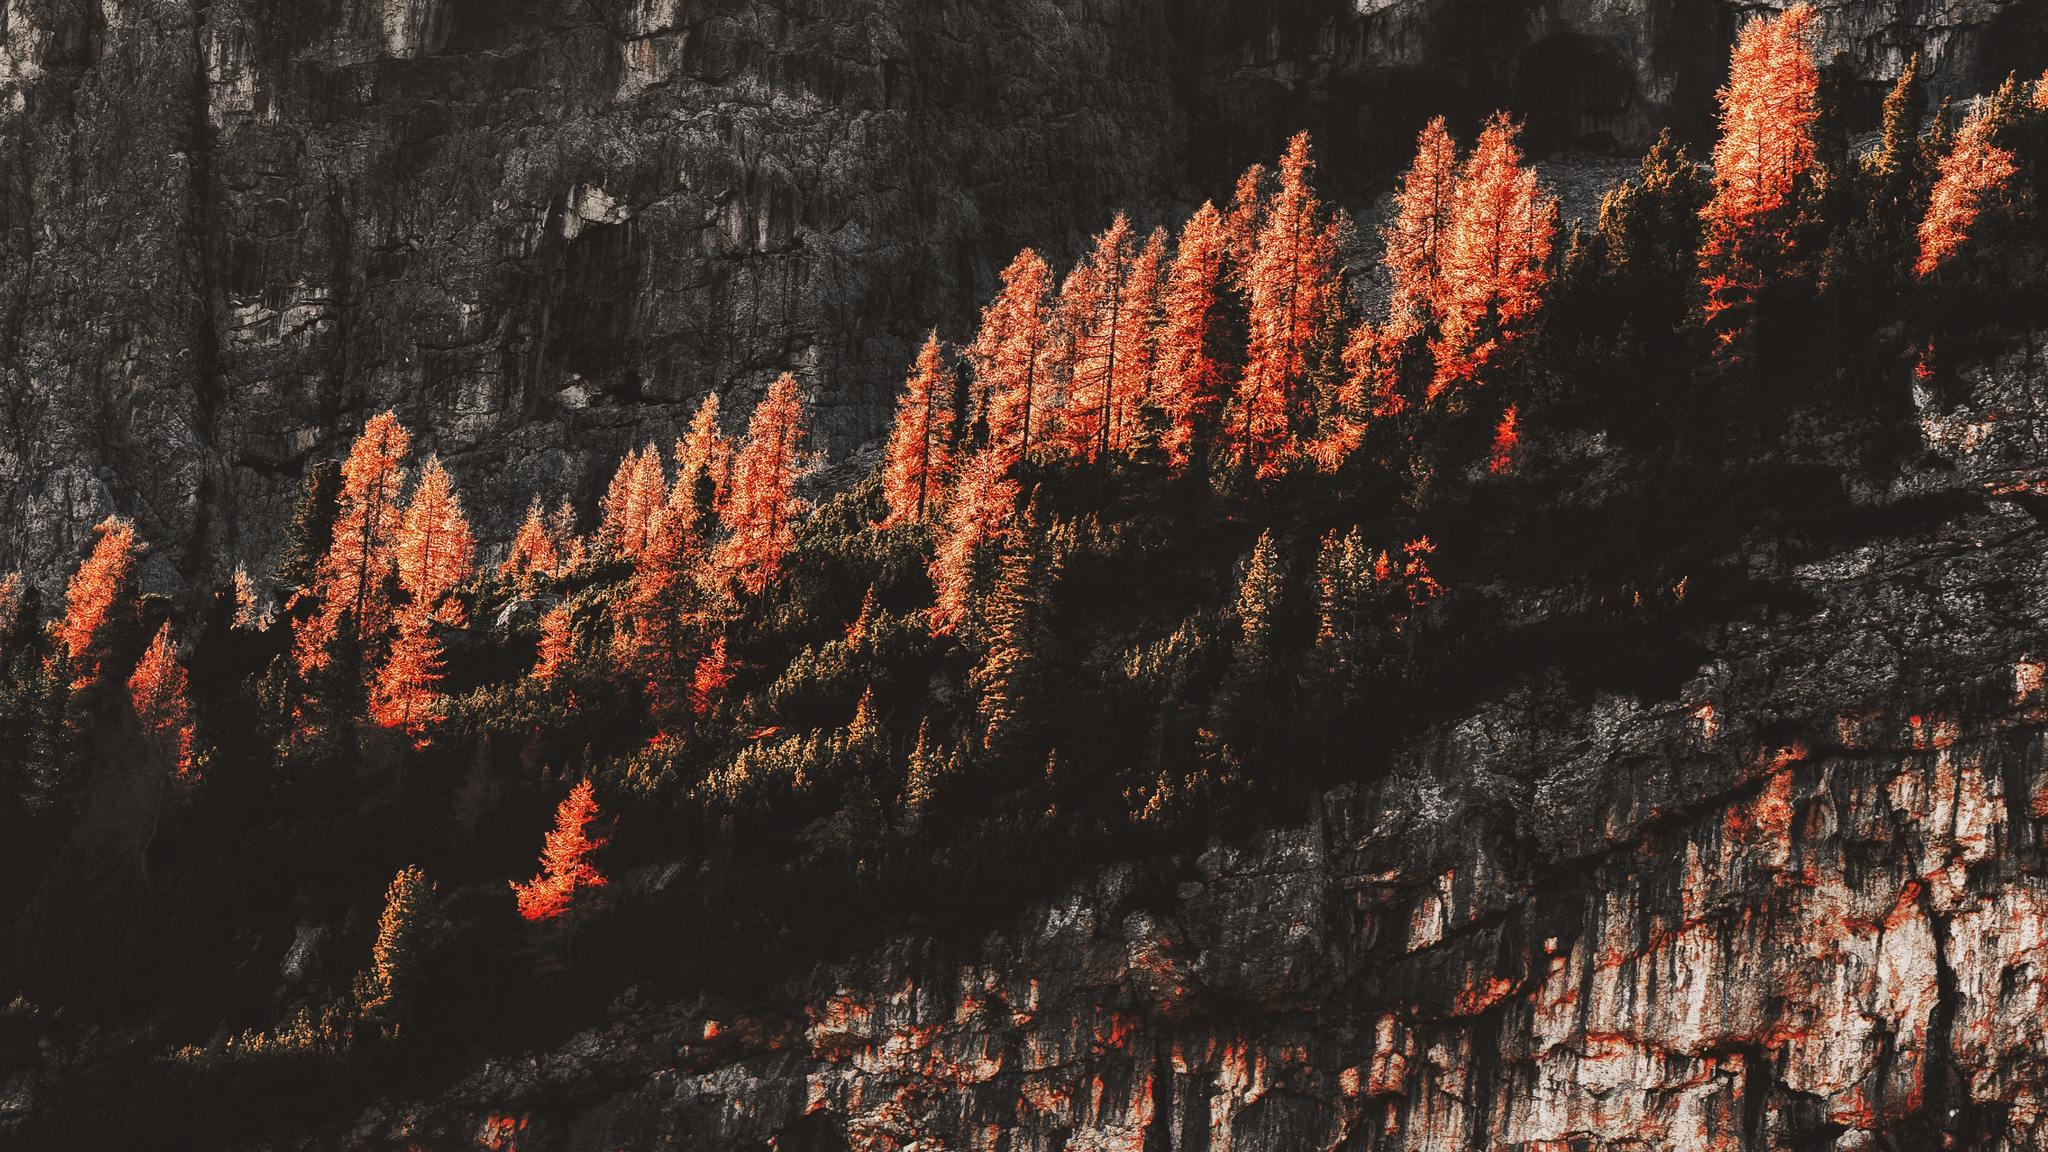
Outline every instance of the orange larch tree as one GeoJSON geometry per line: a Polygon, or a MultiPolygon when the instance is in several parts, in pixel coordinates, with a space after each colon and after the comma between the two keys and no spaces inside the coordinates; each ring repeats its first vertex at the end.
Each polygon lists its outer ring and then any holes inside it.
{"type": "Polygon", "coordinates": [[[132,521],[111,515],[94,527],[94,547],[67,585],[66,613],[58,629],[58,639],[71,663],[73,692],[84,690],[98,680],[110,630],[124,601],[133,600],[136,559],[140,549],[132,521]]]}
{"type": "Polygon", "coordinates": [[[1453,381],[1473,379],[1487,364],[1523,335],[1541,306],[1556,225],[1556,200],[1541,187],[1533,168],[1525,166],[1517,143],[1518,127],[1503,113],[1489,120],[1460,174],[1451,226],[1441,256],[1445,287],[1439,338],[1432,346],[1437,364],[1429,395],[1433,398],[1453,381]]]}
{"type": "Polygon", "coordinates": [[[1243,279],[1248,299],[1247,363],[1233,398],[1227,429],[1232,461],[1265,476],[1275,470],[1294,452],[1296,432],[1309,415],[1308,377],[1317,344],[1329,325],[1342,291],[1336,256],[1347,222],[1342,213],[1326,211],[1310,186],[1313,166],[1306,132],[1293,136],[1281,162],[1276,187],[1266,207],[1243,279]]]}
{"type": "Polygon", "coordinates": [[[1161,315],[1156,332],[1156,374],[1159,406],[1167,418],[1163,446],[1172,468],[1184,469],[1209,433],[1222,400],[1223,372],[1210,347],[1224,268],[1226,237],[1223,216],[1207,201],[1183,225],[1162,295],[1161,315]]]}
{"type": "Polygon", "coordinates": [[[934,330],[923,344],[899,401],[894,423],[884,454],[883,493],[888,508],[883,527],[924,522],[937,508],[937,499],[951,465],[952,400],[953,381],[943,364],[940,344],[934,330]]]}
{"type": "Polygon", "coordinates": [[[1932,274],[1965,244],[1983,207],[2005,188],[2017,171],[2015,153],[1993,142],[1995,123],[1989,101],[1972,111],[1964,120],[1948,153],[1939,160],[1937,177],[1924,216],[1918,227],[1919,252],[1914,273],[1924,279],[1932,274]]]}
{"type": "Polygon", "coordinates": [[[1725,348],[1739,333],[1768,273],[1790,237],[1797,189],[1817,163],[1813,127],[1819,115],[1819,74],[1810,45],[1816,18],[1812,8],[1800,4],[1777,15],[1756,18],[1743,27],[1732,57],[1730,79],[1718,93],[1721,134],[1713,153],[1713,196],[1703,214],[1707,230],[1699,259],[1706,293],[1705,317],[1725,348]]]}
{"type": "Polygon", "coordinates": [[[985,557],[988,546],[1004,537],[1013,522],[1020,487],[1008,474],[1008,463],[991,447],[972,456],[964,463],[950,497],[943,532],[928,571],[937,593],[932,614],[932,630],[939,634],[952,633],[966,618],[976,583],[977,564],[985,557]]]}
{"type": "Polygon", "coordinates": [[[420,477],[402,520],[396,558],[399,581],[413,608],[432,619],[451,626],[460,626],[463,619],[462,606],[451,598],[451,592],[474,575],[474,537],[450,478],[436,457],[429,457],[421,469],[420,477]]]}
{"type": "Polygon", "coordinates": [[[427,730],[444,716],[446,702],[437,688],[442,675],[442,644],[434,632],[436,623],[460,627],[464,612],[451,593],[474,574],[474,538],[449,477],[436,458],[427,459],[402,521],[395,556],[399,584],[409,599],[398,613],[396,634],[385,662],[373,679],[369,699],[370,718],[382,727],[404,729],[423,747],[427,730]]]}
{"type": "Polygon", "coordinates": [[[1489,456],[1489,473],[1502,476],[1512,470],[1520,443],[1520,434],[1518,426],[1518,406],[1512,403],[1507,406],[1496,428],[1489,456]]]}
{"type": "Polygon", "coordinates": [[[1061,444],[1065,451],[1083,460],[1092,460],[1107,452],[1118,417],[1120,397],[1116,393],[1120,329],[1126,320],[1124,287],[1130,271],[1130,225],[1126,215],[1118,213],[1109,228],[1098,235],[1090,255],[1076,265],[1063,283],[1059,297],[1057,320],[1065,361],[1067,391],[1062,410],[1061,444]]]}
{"type": "Polygon", "coordinates": [[[1251,263],[1266,208],[1266,186],[1269,173],[1263,164],[1253,164],[1242,173],[1234,187],[1232,200],[1221,218],[1225,256],[1232,278],[1239,281],[1238,287],[1248,293],[1248,289],[1242,281],[1251,263]]]}
{"type": "Polygon", "coordinates": [[[554,575],[559,571],[562,557],[538,498],[531,503],[526,516],[511,543],[506,558],[498,570],[498,575],[524,589],[530,588],[534,579],[554,575]]]}
{"type": "Polygon", "coordinates": [[[442,678],[442,649],[428,614],[413,604],[399,612],[396,632],[387,657],[370,686],[368,706],[371,719],[380,727],[403,730],[412,736],[419,747],[425,747],[427,731],[445,716],[446,700],[437,687],[442,678]]]}
{"type": "Polygon", "coordinates": [[[623,458],[600,504],[601,518],[597,536],[599,549],[626,558],[636,556],[646,545],[667,496],[668,482],[659,451],[650,443],[623,458]]]}
{"type": "Polygon", "coordinates": [[[1447,242],[1455,213],[1459,172],[1458,149],[1441,116],[1430,121],[1419,134],[1415,159],[1398,184],[1395,196],[1396,217],[1381,233],[1386,245],[1384,263],[1393,281],[1393,298],[1386,328],[1401,335],[1419,331],[1442,316],[1447,299],[1444,270],[1447,242]]]}
{"type": "Polygon", "coordinates": [[[711,523],[722,507],[729,486],[733,449],[720,427],[720,400],[717,393],[709,393],[700,404],[685,435],[675,446],[677,474],[669,495],[664,515],[680,519],[680,528],[699,538],[708,535],[711,523]]]}
{"type": "Polygon", "coordinates": [[[579,890],[604,886],[608,882],[589,857],[606,842],[589,836],[588,826],[600,813],[588,781],[578,783],[556,809],[555,828],[545,835],[539,874],[527,884],[511,883],[520,915],[531,922],[552,919],[568,913],[579,890]]]}
{"type": "Polygon", "coordinates": [[[573,615],[569,604],[558,604],[540,618],[540,634],[536,664],[529,674],[531,679],[544,686],[552,683],[574,658],[573,615]]]}
{"type": "Polygon", "coordinates": [[[805,508],[794,490],[806,431],[806,404],[803,392],[792,373],[785,373],[775,381],[750,418],[747,436],[734,459],[731,488],[722,519],[728,534],[720,544],[713,564],[750,594],[759,594],[778,573],[794,539],[795,522],[805,508]]]}
{"type": "Polygon", "coordinates": [[[1025,248],[1002,273],[1003,288],[984,310],[975,342],[967,349],[986,426],[987,444],[1004,455],[1006,462],[1018,460],[1028,453],[1045,420],[1044,400],[1047,387],[1042,364],[1051,332],[1051,270],[1036,252],[1025,248]]]}
{"type": "Polygon", "coordinates": [[[1115,368],[1112,384],[1114,418],[1109,427],[1108,449],[1113,452],[1128,452],[1136,445],[1140,406],[1155,401],[1157,351],[1155,339],[1160,314],[1162,278],[1166,266],[1166,232],[1155,228],[1135,251],[1123,288],[1120,322],[1115,343],[1115,368]]]}
{"type": "Polygon", "coordinates": [[[401,516],[400,498],[407,475],[403,463],[410,446],[410,437],[391,410],[370,418],[341,468],[342,488],[332,539],[314,574],[318,609],[295,630],[294,653],[302,675],[326,666],[329,646],[345,616],[352,621],[356,641],[367,646],[384,637],[390,625],[390,606],[387,588],[401,516]]]}
{"type": "Polygon", "coordinates": [[[187,780],[192,776],[194,728],[190,712],[187,674],[171,639],[169,622],[164,623],[136,666],[128,681],[131,702],[148,744],[153,761],[169,768],[178,780],[187,780]]]}

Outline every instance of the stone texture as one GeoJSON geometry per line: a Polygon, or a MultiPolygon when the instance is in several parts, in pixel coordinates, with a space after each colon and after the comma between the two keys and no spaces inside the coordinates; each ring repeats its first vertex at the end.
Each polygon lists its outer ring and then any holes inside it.
{"type": "Polygon", "coordinates": [[[1854,499],[1877,528],[1798,563],[1745,551],[1759,574],[1803,594],[1801,609],[1761,607],[1695,638],[1711,654],[1673,696],[1568,699],[1533,682],[1508,691],[1404,751],[1386,777],[1326,793],[1309,819],[1187,857],[1114,866],[964,950],[912,935],[825,968],[763,1003],[629,1005],[553,1050],[490,1062],[432,1098],[383,1101],[313,1147],[489,1144],[531,1152],[588,1147],[1377,1150],[2048,1148],[2048,667],[2040,650],[2048,606],[2037,498],[2048,489],[2035,432],[2048,413],[2037,360],[2018,354],[1971,375],[1967,395],[1916,394],[1931,460],[1854,499]],[[1931,523],[1904,514],[1931,501],[1945,510],[1931,523]]]}
{"type": "MultiPolygon", "coordinates": [[[[239,559],[262,571],[307,460],[339,453],[367,413],[392,405],[455,470],[487,540],[504,538],[533,492],[589,496],[627,446],[668,439],[703,391],[723,389],[736,422],[773,373],[798,370],[818,397],[821,444],[838,456],[877,433],[914,342],[931,323],[960,338],[1003,261],[1027,243],[1066,257],[1119,206],[1148,223],[1175,218],[1300,126],[1316,130],[1336,197],[1362,209],[1426,116],[1446,110],[1466,122],[1502,103],[1526,112],[1539,139],[1641,142],[1661,123],[1701,127],[1740,7],[1715,0],[1287,0],[305,0],[4,0],[0,29],[0,565],[21,566],[54,591],[94,521],[111,510],[135,516],[155,546],[149,574],[158,587],[222,578],[239,559]]],[[[2022,0],[1837,0],[1824,6],[1830,44],[1878,84],[1918,45],[1944,89],[1969,91],[2045,35],[2040,7],[2022,0]]]]}

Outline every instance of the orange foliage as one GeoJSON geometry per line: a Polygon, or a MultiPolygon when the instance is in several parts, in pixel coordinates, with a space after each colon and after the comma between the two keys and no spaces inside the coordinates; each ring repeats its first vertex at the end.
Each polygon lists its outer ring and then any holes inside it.
{"type": "Polygon", "coordinates": [[[1989,104],[1980,106],[1965,118],[1949,152],[1939,160],[1939,172],[1923,219],[1918,227],[1919,255],[1915,265],[1915,274],[1925,279],[1964,245],[1984,204],[1998,194],[2018,171],[2014,153],[1993,143],[1993,121],[1989,104]]]}
{"type": "Polygon", "coordinates": [[[552,919],[567,913],[578,890],[604,886],[607,882],[588,857],[605,842],[589,838],[586,828],[599,815],[589,782],[579,782],[557,808],[555,826],[544,838],[540,873],[529,883],[511,882],[521,916],[530,921],[552,919]]]}
{"type": "Polygon", "coordinates": [[[1504,412],[1496,428],[1489,457],[1489,471],[1496,475],[1505,474],[1512,469],[1520,440],[1518,428],[1518,406],[1511,403],[1504,412]]]}
{"type": "Polygon", "coordinates": [[[1277,187],[1265,208],[1244,278],[1249,300],[1247,362],[1235,394],[1229,422],[1231,460],[1264,475],[1274,473],[1293,452],[1295,427],[1306,417],[1306,380],[1314,344],[1331,317],[1342,287],[1335,257],[1346,223],[1341,213],[1327,213],[1309,185],[1313,166],[1306,132],[1293,136],[1281,162],[1277,187]]]}
{"type": "Polygon", "coordinates": [[[599,547],[626,558],[635,557],[646,546],[667,496],[667,480],[660,454],[651,443],[637,451],[628,453],[619,466],[600,505],[601,519],[598,534],[599,547]]]}
{"type": "Polygon", "coordinates": [[[295,634],[295,653],[302,675],[323,667],[343,614],[352,614],[357,640],[367,642],[382,638],[389,626],[390,607],[386,590],[400,518],[399,499],[406,478],[402,463],[410,445],[409,435],[389,409],[368,420],[342,467],[342,489],[332,541],[314,576],[319,608],[295,634]]]}
{"type": "Polygon", "coordinates": [[[721,635],[714,638],[698,660],[692,676],[690,698],[693,714],[700,718],[707,716],[715,709],[718,701],[729,684],[733,674],[725,637],[721,635]]]}
{"type": "Polygon", "coordinates": [[[1385,264],[1393,279],[1394,295],[1388,326],[1400,334],[1418,330],[1442,315],[1447,301],[1444,273],[1446,243],[1454,218],[1458,180],[1458,150],[1441,116],[1428,123],[1418,137],[1415,160],[1400,181],[1395,196],[1396,218],[1382,233],[1386,245],[1385,264]]]}
{"type": "Polygon", "coordinates": [[[1183,226],[1163,292],[1156,350],[1157,402],[1168,419],[1162,446],[1175,470],[1186,466],[1222,401],[1223,371],[1208,349],[1225,259],[1226,235],[1223,218],[1211,203],[1205,202],[1183,226]]]}
{"type": "Polygon", "coordinates": [[[72,663],[74,671],[73,691],[80,691],[98,679],[103,646],[103,632],[113,616],[116,605],[131,594],[136,559],[139,549],[131,520],[109,516],[94,527],[94,548],[68,583],[66,613],[58,629],[58,637],[72,663]]]}
{"type": "Polygon", "coordinates": [[[396,554],[399,582],[414,607],[430,618],[452,626],[460,626],[463,616],[460,604],[449,598],[452,591],[474,575],[474,537],[450,479],[436,457],[429,457],[421,471],[419,480],[403,518],[396,554]]]}
{"type": "Polygon", "coordinates": [[[569,605],[561,604],[551,609],[541,617],[538,659],[529,676],[540,684],[549,686],[574,657],[573,617],[569,605]]]}
{"type": "Polygon", "coordinates": [[[1542,189],[1532,168],[1524,166],[1516,140],[1519,129],[1505,114],[1496,114],[1487,124],[1459,176],[1451,224],[1441,254],[1443,278],[1439,340],[1432,345],[1438,366],[1429,393],[1432,399],[1454,380],[1470,380],[1524,332],[1541,305],[1555,229],[1556,200],[1542,189]]]}
{"type": "Polygon", "coordinates": [[[924,521],[933,509],[939,488],[951,464],[950,438],[952,382],[941,361],[941,350],[935,331],[928,335],[906,384],[885,451],[883,491],[888,508],[883,527],[924,521]]]}
{"type": "Polygon", "coordinates": [[[169,764],[179,779],[189,779],[192,771],[192,746],[194,733],[188,696],[188,678],[170,638],[170,624],[165,622],[147,648],[128,681],[131,701],[156,759],[169,764]]]}
{"type": "Polygon", "coordinates": [[[733,463],[732,488],[722,517],[729,534],[718,548],[715,566],[750,594],[759,594],[777,574],[794,540],[794,524],[804,507],[794,491],[806,421],[805,397],[793,374],[785,373],[776,380],[751,416],[747,437],[733,463]]]}
{"type": "Polygon", "coordinates": [[[1150,361],[1149,336],[1157,306],[1157,280],[1164,239],[1149,239],[1143,255],[1132,257],[1129,219],[1119,212],[1108,229],[1099,235],[1091,255],[1073,270],[1061,288],[1059,314],[1061,330],[1069,343],[1071,383],[1063,411],[1062,444],[1067,451],[1087,461],[1128,447],[1135,430],[1138,406],[1149,389],[1150,361]]]}
{"type": "Polygon", "coordinates": [[[937,592],[931,620],[934,633],[950,633],[965,619],[974,581],[974,563],[984,547],[1005,534],[1014,514],[1019,485],[1007,475],[1007,465],[1000,453],[990,448],[972,456],[963,467],[948,506],[944,531],[928,571],[937,592]]]}
{"type": "Polygon", "coordinates": [[[1031,449],[1033,432],[1043,430],[1045,382],[1041,363],[1051,329],[1050,269],[1034,250],[1024,249],[1002,273],[1003,286],[997,297],[984,309],[976,339],[967,351],[981,398],[989,446],[1004,454],[1006,463],[1022,458],[1031,449]]]}
{"type": "Polygon", "coordinates": [[[433,621],[421,605],[410,605],[399,613],[396,634],[386,661],[369,689],[369,715],[381,727],[405,730],[421,748],[426,745],[425,732],[445,716],[446,700],[437,687],[442,677],[442,647],[433,633],[433,621]]]}
{"type": "Polygon", "coordinates": [[[700,538],[708,527],[709,518],[715,516],[722,507],[730,479],[732,446],[721,431],[719,422],[720,400],[716,393],[707,394],[694,415],[686,435],[676,446],[677,477],[668,497],[665,515],[677,519],[679,528],[700,538]]]}
{"type": "Polygon", "coordinates": [[[505,560],[498,569],[498,574],[524,588],[530,587],[534,578],[554,575],[561,570],[563,557],[537,497],[531,504],[524,520],[514,537],[505,560]]]}
{"type": "Polygon", "coordinates": [[[1819,76],[1810,45],[1816,14],[1802,4],[1773,17],[1759,17],[1743,27],[1732,57],[1730,81],[1719,91],[1721,135],[1713,155],[1713,196],[1703,214],[1707,232],[1701,253],[1702,279],[1709,293],[1705,308],[1709,324],[1721,323],[1724,344],[1733,334],[1723,317],[1752,303],[1761,288],[1768,257],[1788,240],[1791,209],[1798,184],[1817,163],[1812,128],[1817,118],[1819,76]]]}

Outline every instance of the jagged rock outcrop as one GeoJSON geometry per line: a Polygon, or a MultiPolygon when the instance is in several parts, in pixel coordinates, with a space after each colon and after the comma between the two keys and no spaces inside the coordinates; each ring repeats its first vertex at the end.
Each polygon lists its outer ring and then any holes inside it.
{"type": "Polygon", "coordinates": [[[1886,487],[1847,490],[1844,513],[1866,525],[1837,545],[1799,552],[1759,540],[1741,554],[1749,575],[1778,591],[1694,639],[1708,656],[1675,692],[1573,697],[1538,678],[1514,686],[1400,755],[1386,776],[1328,793],[1304,820],[1182,859],[1115,866],[963,951],[911,935],[819,971],[776,1003],[627,1005],[555,1050],[494,1060],[429,1099],[383,1101],[318,1146],[667,1147],[1094,1149],[2048,1149],[2048,854],[2048,571],[2041,562],[2048,476],[2034,438],[2048,411],[2038,357],[2026,350],[1969,375],[1968,395],[1916,394],[1927,455],[1886,487]]]}
{"type": "MultiPolygon", "coordinates": [[[[732,414],[777,370],[797,369],[818,396],[822,443],[838,452],[875,434],[915,339],[934,321],[957,337],[1009,252],[1026,243],[1065,253],[1121,206],[1148,222],[1225,189],[1232,171],[1304,124],[1319,133],[1330,178],[1354,200],[1368,194],[1426,115],[1517,106],[1539,140],[1640,142],[1661,122],[1701,126],[1739,8],[1719,0],[1505,3],[1488,0],[965,0],[949,3],[728,0],[314,0],[286,5],[254,0],[5,0],[0,28],[0,565],[23,566],[53,590],[94,520],[118,510],[141,522],[157,586],[221,578],[239,559],[263,569],[307,459],[337,454],[368,412],[393,405],[458,474],[487,539],[504,536],[531,494],[588,493],[629,444],[666,440],[703,390],[738,389],[732,414]]],[[[1920,5],[1893,0],[1827,3],[1829,46],[1878,83],[1918,48],[1945,90],[1969,91],[2043,41],[2044,16],[2027,0],[1920,5]]]]}

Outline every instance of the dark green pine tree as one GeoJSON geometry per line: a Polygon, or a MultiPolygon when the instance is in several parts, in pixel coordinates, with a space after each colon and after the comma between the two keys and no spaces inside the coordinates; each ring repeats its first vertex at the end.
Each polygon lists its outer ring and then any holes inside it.
{"type": "Polygon", "coordinates": [[[1048,669],[1054,658],[1055,637],[1051,626],[1052,594],[1062,569],[1066,530],[1054,524],[1035,506],[1028,509],[1016,543],[1001,556],[986,610],[986,650],[969,679],[978,699],[977,712],[982,731],[982,746],[992,765],[1005,766],[1041,760],[1046,750],[1043,738],[1048,669]]]}

